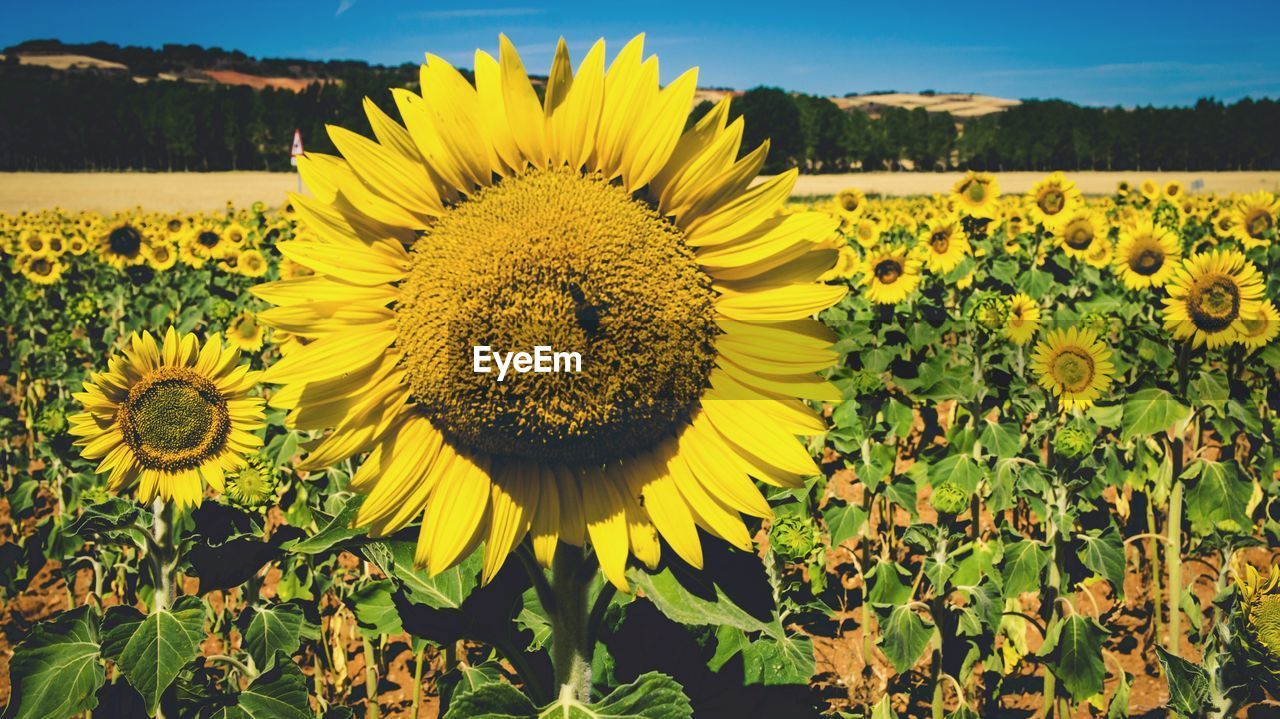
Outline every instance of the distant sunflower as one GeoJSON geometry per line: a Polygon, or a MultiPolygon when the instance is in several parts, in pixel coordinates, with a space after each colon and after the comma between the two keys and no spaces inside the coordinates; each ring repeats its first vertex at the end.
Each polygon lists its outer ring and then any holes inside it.
{"type": "Polygon", "coordinates": [[[1263,300],[1260,306],[1260,311],[1253,317],[1243,319],[1238,340],[1242,345],[1252,349],[1256,349],[1268,345],[1280,332],[1280,313],[1270,300],[1263,300]]]}
{"type": "Polygon", "coordinates": [[[245,246],[248,240],[249,230],[244,225],[237,222],[233,222],[225,227],[222,233],[224,240],[234,248],[241,248],[245,246]]]}
{"type": "Polygon", "coordinates": [[[1126,226],[1121,229],[1115,252],[1114,265],[1115,271],[1129,289],[1138,290],[1163,286],[1173,274],[1181,256],[1181,248],[1174,232],[1147,219],[1136,225],[1126,226]]]}
{"type": "Polygon", "coordinates": [[[50,285],[58,282],[65,270],[65,264],[59,260],[57,256],[47,250],[41,252],[24,254],[19,257],[18,264],[18,270],[30,282],[41,285],[50,285]]]}
{"type": "Polygon", "coordinates": [[[236,271],[242,275],[255,278],[264,276],[268,270],[268,264],[264,255],[256,249],[249,249],[240,253],[237,259],[236,266],[236,271]]]}
{"type": "Polygon", "coordinates": [[[1162,189],[1162,194],[1164,198],[1172,202],[1176,203],[1180,202],[1185,193],[1182,183],[1172,180],[1165,183],[1162,189]]]}
{"type": "Polygon", "coordinates": [[[972,248],[968,238],[957,217],[951,216],[936,219],[928,223],[919,238],[918,251],[928,269],[935,274],[944,275],[957,267],[964,258],[972,253],[972,248]]]}
{"type": "Polygon", "coordinates": [[[997,214],[1000,189],[998,181],[994,175],[971,170],[953,186],[951,197],[958,211],[973,217],[984,218],[992,218],[997,214]]]}
{"type": "Polygon", "coordinates": [[[1269,245],[1276,235],[1277,227],[1277,219],[1280,215],[1280,199],[1264,190],[1243,196],[1236,204],[1235,210],[1231,217],[1231,234],[1242,243],[1246,249],[1269,245]]]}
{"type": "Polygon", "coordinates": [[[836,208],[839,213],[847,217],[852,218],[859,216],[864,208],[865,202],[865,196],[863,192],[857,188],[850,187],[841,190],[834,196],[834,203],[836,208]]]}
{"type": "Polygon", "coordinates": [[[89,242],[82,235],[74,235],[68,239],[66,244],[67,252],[74,256],[82,256],[89,250],[89,242]]]}
{"type": "Polygon", "coordinates": [[[127,220],[112,225],[99,244],[99,254],[104,262],[118,269],[141,264],[146,261],[145,246],[147,237],[141,225],[127,220]]]}
{"type": "Polygon", "coordinates": [[[1030,218],[1051,230],[1055,229],[1072,217],[1074,212],[1081,204],[1081,194],[1075,183],[1067,180],[1061,172],[1054,172],[1035,184],[1027,196],[1027,207],[1030,218]]]}
{"type": "Polygon", "coordinates": [[[865,293],[868,299],[877,304],[895,304],[907,298],[918,286],[921,280],[920,271],[921,263],[904,248],[881,247],[872,251],[864,258],[862,282],[866,285],[865,293]]]}
{"type": "Polygon", "coordinates": [[[1196,346],[1219,347],[1235,341],[1244,331],[1244,320],[1258,317],[1263,296],[1263,279],[1257,268],[1236,250],[1218,250],[1213,252],[1197,254],[1183,260],[1165,287],[1169,295],[1164,301],[1164,327],[1178,340],[1189,340],[1196,346]]]}
{"type": "Polygon", "coordinates": [[[1026,344],[1035,334],[1040,326],[1041,318],[1041,310],[1037,302],[1024,293],[1019,293],[1012,296],[1009,301],[1008,318],[1004,333],[1010,340],[1019,345],[1026,344]]]}
{"type": "Polygon", "coordinates": [[[1162,189],[1160,185],[1154,179],[1148,178],[1142,181],[1139,186],[1139,192],[1145,199],[1151,202],[1155,202],[1161,197],[1162,189]]]}
{"type": "Polygon", "coordinates": [[[541,100],[511,43],[503,36],[499,58],[477,52],[474,83],[434,54],[421,69],[421,93],[392,91],[405,126],[365,101],[376,141],[334,126],[329,133],[342,157],[308,153],[298,167],[313,196],[290,195],[302,222],[318,239],[281,242],[280,252],[317,274],[260,285],[254,292],[277,306],[258,317],[274,328],[311,340],[274,364],[263,379],[282,385],[271,404],[288,410],[289,426],[332,429],[300,466],[321,468],[368,451],[350,486],[367,495],[355,523],[382,537],[422,518],[415,560],[436,574],[484,544],[483,580],[490,580],[526,535],[538,560],[549,565],[559,543],[591,544],[606,577],[625,591],[628,556],[656,567],[663,541],[687,563],[702,566],[700,529],[745,550],[752,542],[739,513],[768,516],[769,506],[749,478],[789,487],[820,471],[797,436],[822,433],[825,423],[797,399],[835,400],[840,393],[813,373],[833,363],[832,336],[810,317],[840,300],[848,288],[816,282],[836,261],[829,244],[840,222],[826,212],[779,213],[797,178],[794,170],[753,185],[768,146],[738,156],[743,127],[723,101],[685,131],[697,81],[692,71],[659,88],[657,59],[643,60],[642,37],[628,43],[606,71],[604,41],[595,44],[574,74],[565,43],[559,43],[541,100]],[[545,345],[582,354],[580,372],[508,375],[507,379],[473,371],[473,346],[511,352],[545,345]]]}
{"type": "Polygon", "coordinates": [[[1050,330],[1036,346],[1033,355],[1032,368],[1039,378],[1039,383],[1058,398],[1060,411],[1085,410],[1092,406],[1111,385],[1114,367],[1110,360],[1111,352],[1092,329],[1072,326],[1066,329],[1050,330]]]}
{"type": "Polygon", "coordinates": [[[18,253],[35,254],[43,253],[48,250],[45,234],[34,230],[27,230],[20,233],[17,244],[18,253]]]}
{"type": "Polygon", "coordinates": [[[218,228],[210,224],[201,224],[191,228],[181,245],[180,251],[185,263],[195,266],[201,266],[207,261],[224,257],[228,250],[233,249],[233,245],[218,228]]]}
{"type": "Polygon", "coordinates": [[[115,493],[135,485],[139,501],[148,502],[157,496],[182,508],[201,504],[205,484],[222,492],[224,474],[244,466],[244,457],[263,443],[253,432],[263,426],[263,402],[248,395],[260,374],[238,363],[239,350],[223,347],[219,334],[210,335],[202,348],[193,334],[179,334],[170,327],[159,345],[150,333],[132,334],[123,356],[111,357],[108,371],[93,373],[76,397],[86,409],[70,418],[70,430],[85,459],[98,460],[97,473],[108,473],[108,488],[115,493]]]}
{"type": "Polygon", "coordinates": [[[869,249],[878,245],[881,237],[882,231],[880,223],[873,219],[866,217],[861,217],[853,224],[852,231],[852,235],[857,244],[865,249],[869,249]]]}
{"type": "Polygon", "coordinates": [[[265,327],[259,323],[252,312],[245,311],[241,313],[232,320],[227,330],[227,342],[243,351],[255,352],[261,349],[264,343],[265,335],[265,327]]]}
{"type": "Polygon", "coordinates": [[[168,270],[174,266],[178,259],[178,253],[174,246],[167,242],[162,241],[145,245],[144,252],[148,266],[158,271],[168,270]]]}
{"type": "Polygon", "coordinates": [[[1098,214],[1090,210],[1082,208],[1072,212],[1054,227],[1054,237],[1067,256],[1079,259],[1083,259],[1096,249],[1095,244],[1099,239],[1104,239],[1107,232],[1103,218],[1098,214]]]}
{"type": "Polygon", "coordinates": [[[1112,263],[1112,259],[1114,252],[1114,246],[1109,237],[1103,236],[1093,242],[1089,250],[1084,257],[1085,262],[1091,266],[1100,269],[1108,268],[1112,263]]]}

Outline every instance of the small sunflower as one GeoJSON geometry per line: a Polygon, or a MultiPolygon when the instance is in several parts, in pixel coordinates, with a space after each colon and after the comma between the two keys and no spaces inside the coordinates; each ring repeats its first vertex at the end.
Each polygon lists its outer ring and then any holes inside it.
{"type": "Polygon", "coordinates": [[[17,250],[19,253],[32,254],[42,253],[48,250],[45,234],[34,230],[27,230],[20,233],[17,245],[17,250]]]}
{"type": "Polygon", "coordinates": [[[146,261],[145,248],[148,238],[144,227],[139,223],[127,220],[112,225],[99,244],[99,253],[103,261],[117,269],[142,264],[146,261]]]}
{"type": "Polygon", "coordinates": [[[255,315],[251,312],[246,311],[241,313],[231,321],[227,331],[227,342],[243,351],[254,352],[260,350],[264,344],[265,334],[265,327],[257,322],[255,315]]]}
{"type": "Polygon", "coordinates": [[[848,246],[839,247],[836,263],[831,269],[818,278],[822,281],[832,281],[838,279],[849,279],[855,276],[861,269],[861,259],[856,250],[848,246]]]}
{"type": "Polygon", "coordinates": [[[1095,243],[1106,236],[1107,232],[1104,220],[1100,215],[1088,209],[1082,208],[1070,213],[1054,227],[1054,238],[1068,256],[1079,259],[1083,259],[1096,249],[1095,243]]]}
{"type": "Polygon", "coordinates": [[[241,248],[245,246],[248,240],[249,234],[248,228],[237,222],[235,222],[228,225],[223,231],[222,235],[227,243],[236,248],[241,248]]]}
{"type": "Polygon", "coordinates": [[[249,249],[239,253],[235,268],[238,273],[247,277],[257,278],[265,275],[269,269],[267,261],[264,255],[259,251],[255,249],[249,249]]]}
{"type": "Polygon", "coordinates": [[[882,234],[882,230],[879,222],[873,219],[866,217],[861,217],[854,222],[852,228],[852,235],[857,244],[865,249],[871,249],[878,245],[882,234]]]}
{"type": "Polygon", "coordinates": [[[1174,232],[1148,219],[1138,224],[1121,228],[1115,251],[1114,268],[1128,289],[1138,290],[1164,286],[1174,272],[1181,255],[1181,248],[1174,232]]]}
{"type": "Polygon", "coordinates": [[[233,504],[248,509],[260,509],[273,503],[278,483],[278,471],[270,461],[259,455],[253,455],[247,459],[245,465],[238,470],[225,476],[225,495],[233,504]]]}
{"type": "Polygon", "coordinates": [[[252,432],[263,426],[263,401],[249,396],[260,374],[238,363],[239,349],[223,347],[219,334],[210,335],[202,348],[193,334],[180,334],[170,327],[159,345],[150,333],[132,334],[123,356],[112,357],[107,372],[95,372],[85,384],[85,391],[74,395],[86,409],[70,418],[71,431],[85,459],[100,460],[96,472],[108,474],[108,489],[115,492],[137,485],[137,499],[146,503],[157,497],[184,507],[200,504],[206,485],[222,492],[224,473],[237,470],[245,464],[244,455],[262,446],[262,440],[252,432]]]}
{"type": "Polygon", "coordinates": [[[1244,320],[1254,318],[1259,314],[1263,292],[1262,276],[1254,265],[1237,250],[1218,250],[1197,254],[1183,260],[1166,286],[1168,297],[1164,299],[1164,326],[1179,340],[1190,339],[1195,346],[1219,347],[1235,341],[1244,331],[1244,320]]]}
{"type": "Polygon", "coordinates": [[[18,270],[30,282],[41,285],[51,285],[59,281],[65,269],[65,264],[55,255],[48,251],[43,251],[21,255],[18,260],[18,270]]]}
{"type": "Polygon", "coordinates": [[[1102,236],[1093,242],[1089,250],[1084,257],[1085,262],[1091,266],[1100,269],[1108,268],[1111,265],[1114,252],[1114,245],[1108,237],[1102,236]]]}
{"type": "Polygon", "coordinates": [[[866,285],[865,293],[868,299],[877,304],[895,304],[907,298],[919,285],[921,278],[920,272],[921,264],[906,248],[881,247],[872,251],[864,258],[862,282],[866,285]]]}
{"type": "Polygon", "coordinates": [[[950,216],[930,221],[918,241],[917,249],[929,271],[939,275],[945,275],[957,267],[965,257],[973,253],[968,237],[956,216],[950,216]]]}
{"type": "Polygon", "coordinates": [[[1231,216],[1231,233],[1247,249],[1269,245],[1276,235],[1277,219],[1280,215],[1280,199],[1268,192],[1261,190],[1243,197],[1236,203],[1235,211],[1231,216]]]}
{"type": "Polygon", "coordinates": [[[1280,332],[1280,313],[1270,300],[1262,300],[1258,314],[1250,318],[1243,318],[1238,342],[1251,349],[1256,349],[1268,345],[1280,332]]]}
{"type": "Polygon", "coordinates": [[[67,252],[74,256],[82,256],[89,250],[89,242],[82,235],[75,235],[67,240],[67,252]]]}
{"type": "Polygon", "coordinates": [[[833,199],[834,205],[838,213],[849,218],[855,218],[860,215],[864,208],[865,204],[865,196],[863,192],[856,188],[851,187],[840,190],[833,199]]]}
{"type": "Polygon", "coordinates": [[[178,260],[178,253],[174,246],[165,240],[145,245],[144,252],[148,265],[157,271],[163,271],[172,268],[178,260]]]}
{"type": "Polygon", "coordinates": [[[1114,367],[1110,360],[1111,352],[1092,329],[1072,326],[1066,329],[1050,330],[1034,349],[1032,367],[1038,376],[1040,385],[1049,390],[1058,398],[1060,411],[1086,410],[1110,388],[1114,367]]]}
{"type": "Polygon", "coordinates": [[[193,266],[202,266],[207,260],[223,258],[229,250],[233,249],[233,245],[218,228],[210,224],[201,224],[191,228],[182,242],[181,251],[185,262],[193,266]]]}
{"type": "Polygon", "coordinates": [[[989,173],[970,171],[954,185],[951,196],[957,210],[969,216],[981,218],[992,218],[997,214],[1000,186],[995,176],[989,173]]]}
{"type": "Polygon", "coordinates": [[[1037,302],[1024,293],[1019,293],[1012,296],[1009,301],[1007,324],[1004,329],[1006,337],[1015,343],[1020,345],[1025,344],[1034,336],[1040,326],[1041,318],[1041,310],[1037,302]]]}
{"type": "Polygon", "coordinates": [[[1177,203],[1181,201],[1185,194],[1183,185],[1174,179],[1165,183],[1162,189],[1162,195],[1164,199],[1177,203]]]}
{"type": "Polygon", "coordinates": [[[1139,186],[1139,192],[1148,202],[1155,202],[1161,197],[1162,191],[1161,185],[1153,179],[1147,178],[1142,181],[1139,186]]]}
{"type": "Polygon", "coordinates": [[[1054,172],[1035,184],[1027,196],[1027,207],[1030,218],[1047,228],[1053,230],[1072,217],[1076,209],[1082,204],[1080,191],[1072,181],[1067,180],[1061,172],[1054,172]]]}

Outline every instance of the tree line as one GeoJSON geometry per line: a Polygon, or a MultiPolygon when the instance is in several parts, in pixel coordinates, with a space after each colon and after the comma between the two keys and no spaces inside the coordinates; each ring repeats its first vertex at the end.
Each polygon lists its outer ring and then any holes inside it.
{"type": "MultiPolygon", "coordinates": [[[[1245,99],[1229,104],[1207,99],[1188,107],[1122,109],[1078,106],[1064,101],[1029,101],[995,114],[958,120],[948,113],[889,107],[875,114],[843,110],[828,99],[760,86],[733,99],[732,114],[746,117],[744,151],[769,137],[773,143],[766,171],[797,167],[808,173],[893,169],[940,170],[1223,170],[1280,168],[1280,102],[1245,99]]],[[[11,54],[0,69],[0,170],[288,170],[288,150],[295,127],[302,131],[307,150],[334,152],[323,127],[327,123],[369,131],[360,102],[366,95],[395,116],[389,86],[415,86],[402,67],[346,66],[340,78],[313,83],[301,92],[157,79],[141,82],[124,73],[66,72],[19,64],[11,54]]],[[[711,108],[704,102],[691,114],[691,123],[711,108]]]]}

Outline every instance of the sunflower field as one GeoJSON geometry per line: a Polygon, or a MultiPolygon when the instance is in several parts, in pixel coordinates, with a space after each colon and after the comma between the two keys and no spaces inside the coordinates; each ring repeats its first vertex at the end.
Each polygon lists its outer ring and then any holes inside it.
{"type": "Polygon", "coordinates": [[[435,55],[422,67],[422,93],[394,91],[399,120],[366,101],[371,137],[330,127],[340,157],[310,153],[298,162],[308,193],[206,214],[39,212],[0,217],[0,276],[7,319],[0,358],[0,602],[0,689],[8,717],[579,717],[1205,717],[1264,716],[1280,696],[1280,514],[1276,436],[1280,394],[1280,200],[1268,192],[1215,197],[1151,179],[1091,198],[1055,172],[1024,194],[1002,193],[997,176],[971,172],[940,196],[790,198],[795,171],[755,182],[769,147],[741,148],[743,128],[725,101],[691,124],[693,71],[662,88],[638,37],[606,64],[603,40],[574,69],[563,42],[539,94],[505,37],[497,57],[477,52],[474,83],[435,55]],[[515,373],[502,381],[472,365],[477,346],[582,350],[578,373],[515,373]]]}

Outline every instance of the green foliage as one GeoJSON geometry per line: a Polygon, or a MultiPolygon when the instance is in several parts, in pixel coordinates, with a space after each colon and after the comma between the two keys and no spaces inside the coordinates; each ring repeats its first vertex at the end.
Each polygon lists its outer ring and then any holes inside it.
{"type": "Polygon", "coordinates": [[[62,614],[50,621],[37,625],[15,652],[9,664],[12,692],[5,716],[14,719],[37,719],[66,716],[93,709],[98,703],[96,692],[104,682],[105,672],[99,661],[99,620],[89,607],[81,607],[62,614]]]}

